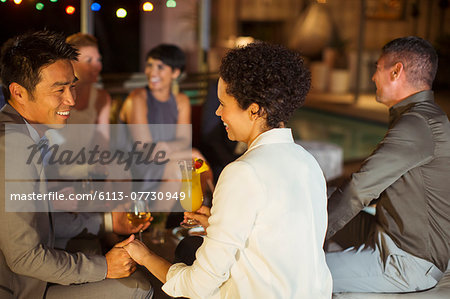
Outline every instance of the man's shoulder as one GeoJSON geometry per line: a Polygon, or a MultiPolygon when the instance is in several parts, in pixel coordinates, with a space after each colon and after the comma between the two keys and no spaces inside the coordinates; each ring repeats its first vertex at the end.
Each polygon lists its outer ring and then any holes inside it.
{"type": "Polygon", "coordinates": [[[3,106],[3,107],[0,111],[0,123],[3,124],[9,123],[18,124],[24,124],[24,122],[22,118],[18,112],[13,108],[9,105],[7,104],[3,106]]]}
{"type": "Polygon", "coordinates": [[[417,117],[423,118],[424,120],[437,119],[444,117],[445,118],[447,117],[445,112],[443,111],[441,107],[432,100],[427,100],[429,101],[423,101],[416,103],[409,109],[403,115],[403,116],[408,115],[414,115],[417,117]]]}

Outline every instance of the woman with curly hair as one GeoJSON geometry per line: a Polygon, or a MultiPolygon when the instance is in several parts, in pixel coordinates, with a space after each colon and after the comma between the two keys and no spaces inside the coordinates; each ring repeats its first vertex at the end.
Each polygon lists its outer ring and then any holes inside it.
{"type": "Polygon", "coordinates": [[[207,207],[202,207],[202,213],[185,213],[186,217],[197,219],[206,229],[207,234],[197,252],[195,261],[189,266],[184,263],[171,264],[157,256],[137,240],[124,247],[135,261],[148,269],[164,283],[163,289],[168,295],[200,298],[331,298],[332,281],[322,248],[327,224],[325,179],[317,163],[309,153],[294,142],[291,131],[284,126],[295,110],[301,106],[310,87],[310,74],[299,55],[284,48],[266,43],[254,43],[242,48],[231,50],[222,60],[218,90],[220,105],[216,112],[223,122],[230,139],[247,143],[248,149],[240,158],[226,166],[219,178],[213,197],[213,206],[209,213],[207,207]]]}

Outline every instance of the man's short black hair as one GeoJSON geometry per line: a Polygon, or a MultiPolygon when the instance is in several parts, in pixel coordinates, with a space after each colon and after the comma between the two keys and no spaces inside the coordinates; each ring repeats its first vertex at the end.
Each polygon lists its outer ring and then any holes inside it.
{"type": "Polygon", "coordinates": [[[61,34],[44,30],[25,34],[9,39],[2,47],[0,62],[0,77],[3,84],[6,99],[10,99],[9,85],[14,82],[18,83],[22,86],[29,92],[33,92],[36,86],[41,81],[40,73],[42,68],[62,59],[73,60],[77,60],[78,55],[78,51],[70,45],[65,42],[65,37],[61,34]]]}
{"type": "Polygon", "coordinates": [[[391,66],[398,62],[403,64],[408,82],[412,85],[419,86],[425,85],[431,89],[438,67],[438,57],[436,52],[431,43],[417,36],[409,36],[395,39],[386,44],[382,49],[382,55],[386,60],[385,65],[391,66]]]}
{"type": "Polygon", "coordinates": [[[161,60],[165,64],[169,66],[173,69],[179,69],[182,73],[185,67],[186,61],[185,54],[178,46],[170,44],[161,44],[153,48],[147,53],[146,60],[150,58],[161,60]]]}
{"type": "Polygon", "coordinates": [[[310,88],[310,72],[305,66],[301,55],[282,46],[262,42],[258,42],[239,48],[233,49],[223,58],[219,73],[220,77],[227,83],[227,93],[235,98],[242,109],[247,109],[253,102],[260,106],[260,115],[266,116],[268,128],[276,128],[287,122],[297,108],[301,107],[310,88]]]}

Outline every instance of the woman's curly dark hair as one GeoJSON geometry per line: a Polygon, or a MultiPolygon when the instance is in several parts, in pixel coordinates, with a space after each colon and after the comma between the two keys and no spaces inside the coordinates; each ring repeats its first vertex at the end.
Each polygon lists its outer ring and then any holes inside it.
{"type": "Polygon", "coordinates": [[[259,42],[229,51],[222,61],[219,74],[222,79],[227,85],[227,93],[235,98],[242,109],[247,109],[253,102],[261,106],[258,115],[266,117],[268,128],[276,128],[287,122],[297,108],[301,107],[310,88],[310,72],[305,66],[302,58],[299,53],[291,51],[280,45],[274,45],[264,42],[259,42]]]}

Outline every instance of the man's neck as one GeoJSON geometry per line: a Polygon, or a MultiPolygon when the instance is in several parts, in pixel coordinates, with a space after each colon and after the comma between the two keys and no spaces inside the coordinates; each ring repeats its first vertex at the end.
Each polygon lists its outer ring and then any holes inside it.
{"type": "Polygon", "coordinates": [[[394,100],[393,100],[387,105],[389,108],[406,99],[413,95],[426,90],[430,90],[431,88],[432,87],[423,86],[419,87],[415,86],[412,86],[408,84],[409,85],[403,85],[397,89],[397,92],[394,100]]]}

